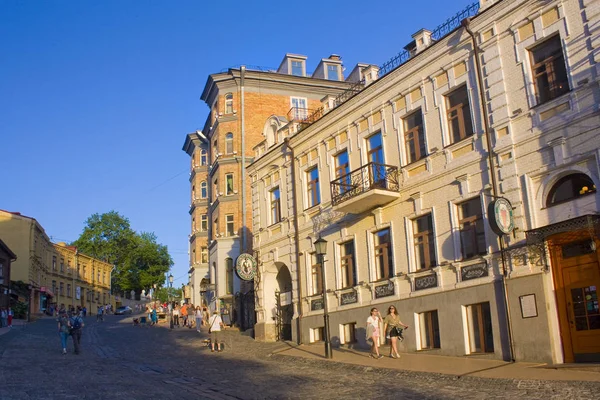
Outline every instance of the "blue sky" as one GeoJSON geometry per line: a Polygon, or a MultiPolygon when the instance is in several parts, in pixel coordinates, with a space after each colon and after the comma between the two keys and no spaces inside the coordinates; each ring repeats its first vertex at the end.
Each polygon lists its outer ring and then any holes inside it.
{"type": "Polygon", "coordinates": [[[286,52],[308,55],[307,69],[312,72],[320,59],[335,53],[341,55],[348,73],[358,61],[381,65],[401,50],[411,39],[410,35],[422,28],[433,29],[471,2],[467,1],[389,2],[251,2],[79,0],[45,1],[1,0],[0,6],[0,169],[4,193],[0,198],[0,209],[19,211],[38,220],[54,241],[72,241],[78,238],[89,215],[115,210],[128,218],[134,230],[155,232],[160,243],[167,245],[175,263],[173,270],[176,285],[187,281],[189,217],[189,158],[181,149],[186,133],[202,128],[209,108],[198,99],[208,75],[234,65],[244,64],[277,67],[286,52]]]}

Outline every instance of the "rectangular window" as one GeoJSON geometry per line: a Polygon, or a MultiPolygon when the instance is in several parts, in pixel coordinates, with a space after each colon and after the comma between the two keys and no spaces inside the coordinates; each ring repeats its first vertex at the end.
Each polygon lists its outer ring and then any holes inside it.
{"type": "Polygon", "coordinates": [[[208,251],[207,247],[201,247],[201,263],[208,263],[208,251]]]}
{"type": "Polygon", "coordinates": [[[311,329],[312,335],[312,341],[310,342],[319,342],[324,340],[324,327],[316,327],[318,328],[313,328],[311,329]]]}
{"type": "Polygon", "coordinates": [[[383,145],[381,131],[367,138],[367,157],[369,162],[372,163],[369,172],[369,185],[373,187],[379,187],[386,188],[386,170],[383,149],[383,145]]]}
{"type": "Polygon", "coordinates": [[[455,143],[473,135],[473,129],[469,103],[467,86],[465,85],[460,88],[455,90],[446,96],[447,118],[451,142],[455,143]]]}
{"type": "Polygon", "coordinates": [[[234,176],[231,172],[230,174],[226,174],[226,195],[233,195],[234,193],[234,180],[233,178],[234,176]]]}
{"type": "Polygon", "coordinates": [[[541,104],[556,98],[569,91],[569,85],[561,43],[560,36],[557,35],[535,46],[530,52],[534,85],[538,104],[541,104]]]}
{"type": "Polygon", "coordinates": [[[466,259],[487,253],[486,249],[485,232],[483,217],[479,198],[475,198],[468,201],[458,204],[460,237],[461,241],[462,258],[466,259]]]}
{"type": "Polygon", "coordinates": [[[57,293],[57,282],[58,281],[54,280],[52,282],[52,292],[55,296],[57,293]]]}
{"type": "Polygon", "coordinates": [[[311,281],[312,295],[321,294],[323,290],[322,287],[323,280],[322,271],[322,265],[318,261],[318,256],[314,253],[310,255],[312,260],[311,273],[311,281]]]}
{"type": "Polygon", "coordinates": [[[394,275],[394,271],[391,242],[391,233],[389,228],[384,229],[374,233],[376,278],[377,280],[390,278],[394,275]]]}
{"type": "Polygon", "coordinates": [[[308,117],[307,100],[306,98],[291,97],[291,106],[293,109],[293,115],[294,119],[300,120],[304,120],[308,117]]]}
{"type": "Polygon", "coordinates": [[[59,287],[59,292],[62,297],[64,294],[64,283],[62,282],[60,282],[59,287]]]}
{"type": "Polygon", "coordinates": [[[291,71],[292,75],[297,76],[304,76],[303,62],[301,61],[296,61],[292,60],[291,63],[291,71]]]}
{"type": "Polygon", "coordinates": [[[233,259],[229,258],[226,258],[225,263],[226,261],[226,286],[227,294],[233,294],[234,289],[233,280],[234,276],[233,275],[233,259]]]}
{"type": "Polygon", "coordinates": [[[422,113],[419,109],[417,112],[415,112],[404,118],[404,132],[407,162],[411,163],[421,159],[426,156],[426,152],[422,113]]]}
{"type": "Polygon", "coordinates": [[[201,217],[201,231],[204,232],[208,230],[208,215],[206,214],[202,214],[201,217]]]}
{"type": "Polygon", "coordinates": [[[203,166],[207,165],[207,154],[206,149],[202,149],[201,152],[201,165],[203,166]]]}
{"type": "Polygon", "coordinates": [[[481,353],[494,352],[493,338],[490,307],[489,302],[486,302],[467,306],[467,316],[469,339],[470,353],[481,353]]]}
{"type": "Polygon", "coordinates": [[[56,256],[53,256],[52,259],[52,271],[56,271],[57,264],[57,260],[56,256]]]}
{"type": "Polygon", "coordinates": [[[67,284],[67,297],[71,297],[71,284],[67,284]]]}
{"type": "Polygon", "coordinates": [[[233,214],[229,214],[227,215],[226,216],[226,235],[229,236],[234,236],[235,234],[234,220],[234,216],[233,214]]]}
{"type": "Polygon", "coordinates": [[[275,224],[280,222],[281,218],[280,191],[278,187],[272,190],[271,193],[271,224],[275,224]]]}
{"type": "Polygon", "coordinates": [[[341,272],[342,288],[347,288],[355,286],[357,282],[356,276],[356,272],[355,251],[354,240],[340,244],[341,266],[341,272]]]}
{"type": "Polygon", "coordinates": [[[335,160],[335,174],[336,178],[343,178],[342,180],[338,179],[337,181],[340,185],[339,189],[341,194],[352,189],[351,178],[349,166],[349,159],[347,150],[345,150],[334,156],[335,160]]]}
{"type": "Polygon", "coordinates": [[[338,71],[339,69],[337,65],[327,65],[327,79],[330,80],[339,81],[339,75],[338,71]]]}
{"type": "Polygon", "coordinates": [[[435,249],[433,230],[432,218],[431,214],[429,214],[418,218],[413,221],[413,232],[415,255],[417,269],[423,269],[433,267],[436,265],[435,249]]]}
{"type": "Polygon", "coordinates": [[[64,272],[64,259],[61,258],[60,267],[60,272],[64,272]]]}
{"type": "Polygon", "coordinates": [[[315,166],[307,172],[307,184],[308,206],[312,207],[319,204],[321,200],[320,198],[319,177],[318,167],[315,166]]]}
{"type": "Polygon", "coordinates": [[[438,314],[437,310],[433,310],[435,311],[430,311],[419,314],[420,340],[421,349],[429,349],[440,348],[440,339],[438,318],[438,314]]]}
{"type": "Polygon", "coordinates": [[[342,335],[341,342],[344,344],[352,343],[356,343],[356,323],[350,323],[342,325],[342,335]]]}

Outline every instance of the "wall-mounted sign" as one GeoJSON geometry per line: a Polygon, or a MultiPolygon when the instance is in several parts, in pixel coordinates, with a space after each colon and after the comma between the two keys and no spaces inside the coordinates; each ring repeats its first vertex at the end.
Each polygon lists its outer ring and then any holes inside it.
{"type": "Polygon", "coordinates": [[[415,278],[415,291],[419,290],[430,289],[428,288],[438,287],[437,274],[423,276],[415,278]]]}
{"type": "Polygon", "coordinates": [[[489,275],[489,271],[487,263],[479,263],[472,265],[466,266],[461,268],[461,281],[465,281],[482,277],[489,275]]]}
{"type": "Polygon", "coordinates": [[[375,298],[380,298],[384,297],[393,296],[395,292],[394,291],[394,284],[390,281],[388,284],[375,287],[375,298]]]}
{"type": "Polygon", "coordinates": [[[247,253],[243,253],[238,256],[236,263],[236,270],[237,274],[240,278],[244,280],[249,281],[253,280],[256,275],[257,271],[257,263],[255,258],[251,255],[247,253]]]}
{"type": "Polygon", "coordinates": [[[311,300],[311,311],[315,311],[324,309],[324,304],[323,299],[313,299],[315,300],[311,300]]]}
{"type": "Polygon", "coordinates": [[[537,317],[538,315],[536,300],[535,294],[524,295],[519,297],[520,304],[522,316],[522,318],[528,318],[537,317]]]}
{"type": "Polygon", "coordinates": [[[358,296],[356,291],[350,291],[352,292],[342,293],[340,297],[340,303],[341,305],[345,305],[355,303],[359,302],[358,301],[358,296]]]}
{"type": "Polygon", "coordinates": [[[491,228],[496,234],[501,235],[508,234],[513,231],[514,227],[513,211],[511,203],[506,198],[496,198],[490,203],[489,210],[490,217],[489,219],[491,228]]]}
{"type": "Polygon", "coordinates": [[[283,306],[292,304],[292,293],[293,292],[290,291],[286,292],[280,293],[279,297],[280,301],[280,305],[283,306]]]}

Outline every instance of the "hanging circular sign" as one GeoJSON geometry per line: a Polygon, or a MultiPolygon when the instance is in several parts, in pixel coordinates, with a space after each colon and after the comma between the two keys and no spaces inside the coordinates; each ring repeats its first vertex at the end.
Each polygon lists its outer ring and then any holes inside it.
{"type": "Polygon", "coordinates": [[[236,270],[237,274],[240,278],[244,280],[249,281],[253,280],[256,275],[257,271],[257,262],[255,258],[251,255],[247,253],[243,253],[238,256],[236,263],[236,270]]]}
{"type": "Polygon", "coordinates": [[[508,234],[513,231],[514,227],[513,211],[511,203],[506,198],[497,198],[490,203],[490,213],[492,216],[490,219],[490,224],[493,230],[499,235],[508,234]]]}

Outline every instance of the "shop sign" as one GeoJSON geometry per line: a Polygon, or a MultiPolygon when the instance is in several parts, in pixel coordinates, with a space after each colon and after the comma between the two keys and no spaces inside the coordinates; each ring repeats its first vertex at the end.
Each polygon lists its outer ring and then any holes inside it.
{"type": "Polygon", "coordinates": [[[415,291],[427,289],[435,287],[439,286],[438,285],[437,278],[437,274],[433,274],[433,275],[424,276],[415,278],[415,291]]]}
{"type": "Polygon", "coordinates": [[[489,219],[492,230],[497,234],[500,235],[508,234],[514,230],[514,222],[512,206],[508,200],[504,198],[497,198],[490,203],[490,213],[492,217],[489,219]]]}
{"type": "Polygon", "coordinates": [[[477,264],[461,267],[461,281],[465,281],[478,278],[487,276],[489,275],[489,271],[487,263],[481,263],[477,264]]]}
{"type": "Polygon", "coordinates": [[[315,300],[311,300],[311,311],[315,311],[324,309],[324,303],[323,299],[313,299],[315,300]]]}
{"type": "Polygon", "coordinates": [[[353,290],[353,291],[345,293],[342,293],[340,297],[340,301],[341,305],[353,304],[358,302],[358,299],[357,292],[353,290]]]}
{"type": "Polygon", "coordinates": [[[390,281],[388,284],[375,287],[375,298],[380,298],[384,297],[393,296],[394,294],[394,284],[390,281]]]}
{"type": "Polygon", "coordinates": [[[292,293],[293,292],[290,291],[286,292],[280,293],[280,305],[283,306],[289,305],[292,304],[292,293]]]}
{"type": "Polygon", "coordinates": [[[251,255],[247,253],[243,253],[238,256],[236,263],[236,270],[237,274],[240,278],[244,280],[249,281],[253,280],[256,275],[257,271],[257,262],[255,258],[251,255]]]}

